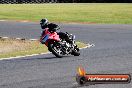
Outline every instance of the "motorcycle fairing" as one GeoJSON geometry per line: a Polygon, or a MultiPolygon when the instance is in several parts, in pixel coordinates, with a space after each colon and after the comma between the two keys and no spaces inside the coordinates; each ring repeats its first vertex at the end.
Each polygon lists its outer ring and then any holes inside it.
{"type": "Polygon", "coordinates": [[[41,39],[40,41],[44,43],[45,43],[46,46],[48,46],[48,42],[51,40],[60,41],[59,35],[55,32],[51,33],[47,30],[49,29],[45,29],[45,33],[41,39]]]}

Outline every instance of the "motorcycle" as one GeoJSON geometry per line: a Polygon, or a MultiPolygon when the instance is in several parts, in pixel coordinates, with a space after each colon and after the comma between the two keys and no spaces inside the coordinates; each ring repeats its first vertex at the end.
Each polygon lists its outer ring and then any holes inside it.
{"type": "Polygon", "coordinates": [[[60,38],[60,37],[57,32],[50,33],[52,32],[48,31],[48,29],[45,29],[44,34],[40,37],[40,41],[41,43],[46,45],[47,46],[49,51],[52,52],[52,55],[53,53],[56,57],[61,58],[64,56],[62,55],[69,55],[70,54],[75,56],[79,56],[80,54],[79,48],[78,47],[75,43],[75,35],[70,34],[66,32],[67,37],[68,35],[67,39],[60,38]]]}

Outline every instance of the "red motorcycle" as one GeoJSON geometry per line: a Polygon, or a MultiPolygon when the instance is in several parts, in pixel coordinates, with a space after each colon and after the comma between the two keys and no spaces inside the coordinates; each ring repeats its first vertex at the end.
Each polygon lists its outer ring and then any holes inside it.
{"type": "Polygon", "coordinates": [[[41,43],[46,45],[47,46],[49,51],[53,53],[56,57],[60,58],[64,55],[66,55],[70,54],[75,56],[79,56],[80,54],[80,52],[78,47],[75,43],[75,35],[70,34],[66,32],[66,35],[69,37],[65,38],[60,38],[59,34],[56,32],[52,32],[52,33],[47,29],[45,29],[44,34],[41,36],[40,41],[41,43]]]}

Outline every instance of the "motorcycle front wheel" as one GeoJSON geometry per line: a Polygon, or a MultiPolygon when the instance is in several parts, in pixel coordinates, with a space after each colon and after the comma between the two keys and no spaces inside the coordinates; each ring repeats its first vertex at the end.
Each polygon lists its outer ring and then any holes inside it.
{"type": "Polygon", "coordinates": [[[48,47],[50,51],[51,53],[52,51],[52,55],[53,53],[56,57],[61,58],[62,58],[62,54],[61,47],[57,44],[49,44],[48,47]]]}

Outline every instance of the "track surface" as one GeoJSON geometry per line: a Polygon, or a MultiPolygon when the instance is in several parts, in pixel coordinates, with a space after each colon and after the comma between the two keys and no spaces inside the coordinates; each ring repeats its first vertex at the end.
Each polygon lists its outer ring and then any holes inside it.
{"type": "MultiPolygon", "coordinates": [[[[77,39],[83,41],[87,43],[94,43],[95,47],[90,48],[82,50],[81,49],[81,54],[79,57],[69,56],[62,58],[55,58],[52,54],[35,56],[31,57],[21,58],[19,59],[5,60],[0,61],[0,88],[75,88],[79,86],[76,83],[75,78],[77,67],[81,65],[82,66],[86,69],[87,73],[132,73],[132,25],[98,25],[91,24],[87,25],[67,24],[58,24],[62,26],[61,30],[63,31],[67,31],[76,35],[77,39]]],[[[40,33],[39,24],[35,23],[27,23],[7,22],[0,22],[0,36],[16,37],[29,38],[38,38],[38,37],[40,33]]],[[[130,88],[132,87],[132,83],[128,84],[100,84],[81,87],[82,88],[130,88]]]]}

